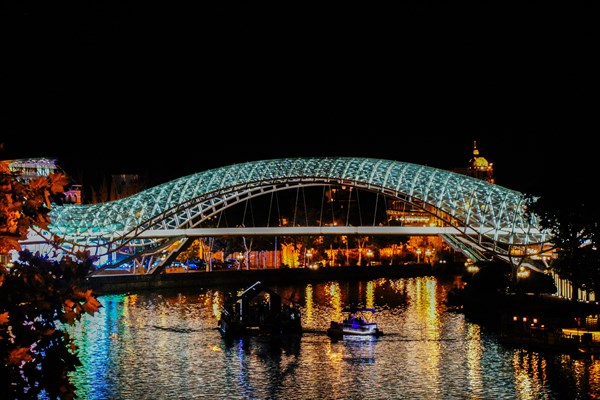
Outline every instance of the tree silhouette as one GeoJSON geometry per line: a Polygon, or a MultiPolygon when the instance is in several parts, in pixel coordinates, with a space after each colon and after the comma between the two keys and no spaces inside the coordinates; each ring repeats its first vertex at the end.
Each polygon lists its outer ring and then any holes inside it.
{"type": "Polygon", "coordinates": [[[68,376],[80,363],[75,344],[62,326],[75,324],[86,313],[93,315],[102,307],[90,290],[85,290],[84,279],[93,266],[93,259],[86,254],[77,254],[54,261],[20,248],[20,241],[26,239],[30,229],[46,230],[50,221],[49,214],[52,204],[61,202],[64,188],[68,181],[60,172],[26,181],[10,171],[6,162],[0,162],[0,254],[4,261],[0,263],[0,357],[2,361],[0,368],[0,394],[6,399],[37,399],[42,392],[51,399],[75,399],[75,389],[68,376]],[[12,250],[19,251],[19,259],[13,262],[6,261],[12,250]]]}
{"type": "Polygon", "coordinates": [[[541,226],[552,233],[552,242],[556,250],[557,258],[552,261],[550,266],[560,277],[569,281],[573,287],[572,300],[576,302],[578,289],[583,288],[593,289],[597,298],[600,297],[600,253],[598,249],[598,232],[600,221],[597,204],[593,199],[579,195],[571,197],[564,197],[556,195],[529,199],[527,211],[530,214],[534,213],[539,217],[541,226]]]}

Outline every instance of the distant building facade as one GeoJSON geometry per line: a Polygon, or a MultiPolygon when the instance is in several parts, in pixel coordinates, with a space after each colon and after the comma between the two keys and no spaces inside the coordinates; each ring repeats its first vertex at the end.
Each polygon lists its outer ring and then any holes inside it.
{"type": "Polygon", "coordinates": [[[13,173],[18,174],[18,178],[24,181],[28,181],[35,178],[43,176],[47,176],[53,173],[59,172],[64,173],[64,172],[57,164],[55,159],[47,158],[31,158],[27,159],[7,160],[9,170],[13,173]]]}
{"type": "MultiPolygon", "coordinates": [[[[32,179],[40,177],[45,177],[53,173],[61,173],[67,176],[64,170],[58,166],[56,159],[48,158],[29,158],[25,159],[7,160],[9,170],[18,176],[17,179],[20,179],[26,182],[32,179]]],[[[81,204],[82,189],[81,185],[71,185],[65,193],[65,202],[73,204],[81,204]]]]}

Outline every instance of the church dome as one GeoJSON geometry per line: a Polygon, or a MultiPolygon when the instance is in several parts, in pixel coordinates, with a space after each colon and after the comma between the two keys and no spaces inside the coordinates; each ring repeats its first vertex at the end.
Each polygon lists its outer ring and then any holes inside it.
{"type": "Polygon", "coordinates": [[[473,166],[479,168],[487,168],[489,165],[488,160],[483,157],[474,157],[473,162],[473,166]]]}
{"type": "Polygon", "coordinates": [[[476,146],[476,141],[474,142],[473,155],[474,156],[471,160],[471,164],[473,168],[480,169],[484,169],[489,167],[490,165],[486,158],[482,157],[479,156],[479,151],[476,146]]]}

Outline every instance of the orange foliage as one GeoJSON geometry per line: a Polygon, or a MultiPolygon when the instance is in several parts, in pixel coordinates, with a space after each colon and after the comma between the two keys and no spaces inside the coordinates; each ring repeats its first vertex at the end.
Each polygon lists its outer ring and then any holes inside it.
{"type": "Polygon", "coordinates": [[[7,361],[7,364],[12,365],[18,365],[23,362],[27,362],[33,359],[29,351],[29,348],[25,347],[20,347],[22,348],[17,348],[10,351],[7,361]]]}

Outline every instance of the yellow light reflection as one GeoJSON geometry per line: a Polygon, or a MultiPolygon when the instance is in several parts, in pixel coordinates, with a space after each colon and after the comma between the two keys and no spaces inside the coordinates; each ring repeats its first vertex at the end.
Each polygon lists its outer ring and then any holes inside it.
{"type": "Polygon", "coordinates": [[[483,375],[482,368],[482,355],[483,351],[481,339],[481,333],[479,325],[473,324],[468,324],[467,327],[468,338],[466,355],[467,367],[467,373],[469,385],[472,392],[480,393],[484,391],[483,375]]]}
{"type": "Polygon", "coordinates": [[[547,379],[547,364],[544,358],[539,357],[538,353],[525,351],[516,351],[513,357],[513,367],[517,393],[519,398],[538,398],[541,393],[536,393],[535,387],[543,387],[543,386],[547,379]]]}
{"type": "Polygon", "coordinates": [[[312,285],[308,284],[305,290],[305,306],[304,315],[302,316],[305,320],[304,324],[311,326],[314,324],[314,293],[312,285]]]}
{"type": "Polygon", "coordinates": [[[397,279],[399,280],[393,280],[389,282],[390,286],[394,292],[398,293],[402,293],[406,292],[407,288],[407,280],[401,279],[397,279]]]}
{"type": "Polygon", "coordinates": [[[366,307],[370,308],[374,308],[375,306],[375,284],[372,280],[367,283],[366,294],[366,307]]]}
{"type": "Polygon", "coordinates": [[[333,362],[335,366],[339,366],[341,361],[343,361],[343,352],[341,351],[339,346],[333,347],[330,345],[328,348],[327,355],[329,360],[333,362]]]}
{"type": "Polygon", "coordinates": [[[600,363],[596,361],[590,366],[588,366],[587,371],[588,381],[589,383],[589,387],[594,388],[600,387],[600,363]]]}
{"type": "Polygon", "coordinates": [[[437,387],[441,384],[443,371],[439,370],[442,362],[442,346],[440,346],[441,326],[438,313],[436,311],[436,294],[437,286],[434,278],[429,277],[427,278],[417,278],[408,280],[407,289],[410,293],[415,293],[413,301],[409,302],[410,311],[405,314],[411,316],[404,323],[404,327],[409,327],[413,332],[408,332],[418,342],[414,347],[415,353],[410,356],[420,361],[414,364],[415,371],[410,372],[419,375],[427,376],[433,387],[437,387]]]}
{"type": "Polygon", "coordinates": [[[337,320],[341,320],[342,316],[342,307],[341,290],[338,282],[331,282],[326,289],[330,296],[330,304],[333,310],[333,315],[332,319],[337,320]]]}
{"type": "Polygon", "coordinates": [[[137,304],[138,300],[138,295],[136,294],[132,294],[128,296],[127,296],[125,300],[128,304],[128,305],[133,306],[137,304]]]}
{"type": "Polygon", "coordinates": [[[217,320],[220,320],[221,316],[221,307],[223,300],[221,297],[219,292],[215,292],[212,298],[213,300],[212,307],[213,315],[215,316],[217,320]]]}
{"type": "Polygon", "coordinates": [[[420,316],[422,322],[425,328],[422,333],[427,340],[438,340],[440,335],[439,324],[440,326],[439,316],[437,311],[436,290],[437,286],[435,280],[426,278],[424,279],[420,278],[416,280],[417,285],[416,286],[416,303],[420,316]]]}
{"type": "Polygon", "coordinates": [[[439,327],[440,322],[438,317],[436,297],[437,281],[435,280],[429,280],[425,282],[425,301],[426,299],[425,308],[427,325],[431,327],[435,327],[435,329],[431,331],[431,333],[437,341],[441,333],[439,327]]]}

